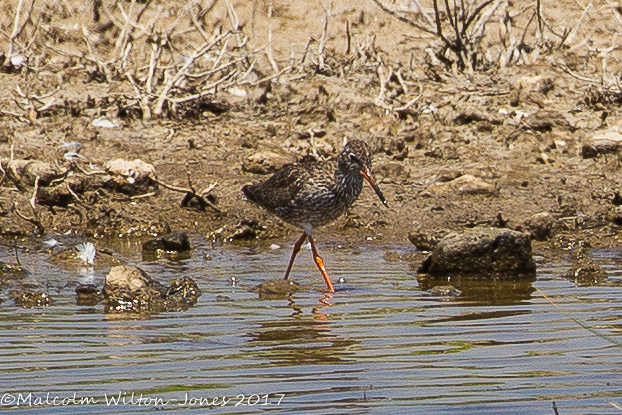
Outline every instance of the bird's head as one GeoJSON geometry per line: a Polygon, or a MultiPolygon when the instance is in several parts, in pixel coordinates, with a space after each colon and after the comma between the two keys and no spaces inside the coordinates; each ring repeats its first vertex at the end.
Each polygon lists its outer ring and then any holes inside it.
{"type": "Polygon", "coordinates": [[[350,140],[345,144],[340,153],[338,161],[339,169],[349,174],[360,175],[369,183],[381,201],[386,206],[387,202],[378,186],[377,185],[371,171],[372,158],[371,157],[371,152],[367,144],[360,140],[350,140]]]}

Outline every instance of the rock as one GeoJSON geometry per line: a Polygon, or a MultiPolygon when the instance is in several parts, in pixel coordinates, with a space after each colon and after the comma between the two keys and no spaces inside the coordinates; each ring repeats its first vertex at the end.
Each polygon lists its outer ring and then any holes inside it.
{"type": "Polygon", "coordinates": [[[405,139],[402,137],[394,137],[384,141],[384,150],[385,154],[389,156],[393,156],[397,160],[403,160],[407,157],[408,153],[408,149],[405,144],[405,139]]]}
{"type": "Polygon", "coordinates": [[[412,232],[407,236],[412,245],[416,248],[421,251],[431,251],[437,246],[438,242],[437,238],[421,232],[412,232]]]}
{"type": "Polygon", "coordinates": [[[196,283],[190,277],[185,277],[171,281],[170,287],[165,287],[160,283],[154,280],[143,270],[134,266],[118,266],[111,269],[107,276],[102,293],[105,300],[105,311],[111,313],[148,313],[166,311],[183,311],[196,304],[200,291],[196,283]]]}
{"type": "Polygon", "coordinates": [[[496,195],[498,192],[494,186],[481,179],[469,174],[465,174],[451,181],[443,183],[436,183],[436,185],[430,188],[431,191],[438,194],[451,193],[455,193],[469,195],[496,195]]]}
{"type": "Polygon", "coordinates": [[[583,143],[582,150],[582,156],[584,159],[596,157],[601,154],[618,153],[622,145],[622,134],[612,129],[602,132],[600,132],[590,137],[583,143]]]}
{"type": "Polygon", "coordinates": [[[105,166],[105,171],[112,177],[105,183],[106,187],[115,191],[126,194],[131,195],[145,192],[150,187],[155,185],[155,181],[156,173],[155,168],[152,164],[146,163],[139,159],[131,161],[120,159],[114,159],[107,162],[105,166]]]}
{"type": "Polygon", "coordinates": [[[252,227],[245,225],[237,226],[233,234],[230,235],[225,238],[225,241],[230,242],[241,241],[245,241],[257,239],[257,234],[252,227]]]}
{"type": "Polygon", "coordinates": [[[93,120],[91,123],[94,127],[103,128],[120,128],[123,126],[122,124],[118,119],[110,117],[101,117],[93,120]]]}
{"type": "Polygon", "coordinates": [[[49,306],[53,304],[53,300],[48,293],[44,292],[33,292],[26,290],[21,291],[11,291],[9,294],[9,298],[13,299],[16,305],[20,306],[24,308],[45,307],[49,306]]]}
{"type": "Polygon", "coordinates": [[[257,153],[250,156],[245,160],[242,167],[244,171],[257,174],[268,174],[273,173],[285,165],[288,161],[286,158],[274,152],[267,151],[265,152],[257,153]]]}
{"type": "Polygon", "coordinates": [[[36,178],[39,177],[39,186],[47,186],[54,180],[62,177],[67,173],[66,169],[63,169],[53,164],[37,160],[12,160],[10,166],[8,166],[8,159],[2,159],[0,162],[4,171],[10,172],[13,171],[17,174],[16,180],[20,181],[24,184],[30,186],[34,186],[36,178]]]}
{"type": "Polygon", "coordinates": [[[0,262],[0,287],[4,281],[8,280],[12,280],[21,279],[29,275],[29,272],[25,268],[18,264],[11,264],[3,262],[0,262]]]}
{"type": "Polygon", "coordinates": [[[184,232],[179,232],[152,239],[144,242],[142,246],[142,253],[143,261],[152,261],[164,257],[171,260],[178,260],[190,258],[190,254],[191,246],[187,234],[184,232]]]}
{"type": "Polygon", "coordinates": [[[181,278],[172,280],[169,287],[166,291],[164,305],[167,311],[183,311],[193,306],[198,302],[198,297],[202,294],[196,282],[192,278],[186,277],[181,278]]]}
{"type": "Polygon", "coordinates": [[[448,235],[439,242],[434,252],[425,259],[419,267],[418,272],[430,274],[432,277],[454,275],[459,276],[480,277],[484,279],[509,279],[534,277],[536,272],[536,265],[532,257],[531,243],[528,235],[523,233],[507,229],[478,227],[468,230],[462,234],[453,233],[448,235]]]}
{"type": "Polygon", "coordinates": [[[441,286],[436,286],[427,290],[423,292],[422,296],[439,297],[459,297],[463,292],[450,285],[443,285],[441,286]]]}
{"type": "Polygon", "coordinates": [[[498,125],[502,123],[502,119],[490,115],[485,113],[478,113],[471,110],[465,110],[464,112],[460,112],[456,113],[453,117],[452,122],[457,125],[465,125],[478,122],[486,122],[491,124],[498,125]]]}
{"type": "Polygon", "coordinates": [[[396,163],[385,163],[373,168],[373,172],[374,176],[378,178],[382,178],[394,180],[404,180],[410,178],[410,172],[403,163],[396,163]]]}
{"type": "Polygon", "coordinates": [[[156,172],[154,166],[139,159],[136,159],[132,161],[121,159],[111,159],[105,165],[105,169],[109,174],[122,176],[133,179],[135,181],[141,181],[155,176],[156,172]]]}
{"type": "Polygon", "coordinates": [[[443,183],[450,182],[459,178],[464,175],[463,174],[463,173],[458,171],[450,170],[443,170],[438,173],[436,177],[436,180],[443,183]]]}
{"type": "Polygon", "coordinates": [[[159,286],[159,284],[155,281],[144,271],[138,267],[121,265],[121,266],[112,267],[105,279],[104,293],[112,291],[127,290],[131,292],[138,291],[138,290],[155,286],[159,286]]]}
{"type": "Polygon", "coordinates": [[[76,295],[76,305],[83,306],[94,306],[98,304],[103,298],[102,293],[96,285],[92,284],[81,284],[76,287],[75,291],[76,295]]]}
{"type": "Polygon", "coordinates": [[[608,277],[606,272],[597,264],[589,259],[586,247],[590,245],[582,241],[581,241],[572,252],[572,268],[567,271],[563,276],[563,277],[575,282],[578,286],[588,286],[599,285],[606,281],[608,277]]]}
{"type": "Polygon", "coordinates": [[[575,131],[575,129],[565,117],[562,113],[554,110],[541,110],[523,119],[523,128],[535,131],[548,132],[555,130],[560,130],[575,131]]]}
{"type": "Polygon", "coordinates": [[[272,279],[263,282],[251,288],[250,291],[258,293],[260,299],[279,299],[296,292],[303,291],[307,291],[310,287],[303,286],[296,282],[291,280],[277,279],[272,279]]]}
{"type": "Polygon", "coordinates": [[[530,218],[524,222],[524,228],[531,233],[531,238],[540,241],[545,241],[549,239],[553,234],[553,230],[555,222],[551,214],[547,212],[541,212],[534,215],[530,218]]]}
{"type": "Polygon", "coordinates": [[[225,237],[224,240],[226,242],[230,242],[245,241],[254,240],[258,239],[258,233],[266,229],[263,225],[262,227],[256,220],[243,219],[237,224],[233,233],[225,237]]]}
{"type": "Polygon", "coordinates": [[[386,262],[398,262],[400,259],[400,255],[396,252],[390,251],[386,251],[383,257],[386,262]]]}
{"type": "Polygon", "coordinates": [[[51,206],[66,207],[70,204],[75,202],[75,198],[71,191],[75,194],[83,194],[85,189],[84,182],[81,178],[72,177],[65,180],[66,185],[51,187],[40,187],[37,196],[37,203],[46,206],[51,206]]]}

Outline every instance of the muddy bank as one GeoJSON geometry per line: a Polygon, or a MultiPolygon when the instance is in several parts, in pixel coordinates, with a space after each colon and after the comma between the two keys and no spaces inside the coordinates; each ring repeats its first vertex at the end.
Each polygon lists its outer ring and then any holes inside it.
{"type": "MultiPolygon", "coordinates": [[[[346,216],[321,231],[322,240],[404,242],[410,233],[421,233],[435,239],[451,232],[479,225],[504,227],[532,233],[534,239],[563,247],[576,239],[587,240],[593,246],[616,246],[621,221],[619,188],[620,176],[617,152],[586,157],[582,148],[602,128],[615,132],[618,109],[609,110],[606,125],[602,124],[603,112],[587,108],[580,113],[532,109],[526,102],[522,119],[499,112],[506,108],[516,112],[509,102],[512,83],[500,84],[493,89],[483,87],[474,93],[440,92],[445,86],[429,83],[415,113],[401,120],[372,105],[355,105],[342,99],[345,92],[336,88],[342,81],[324,78],[272,90],[274,97],[263,106],[251,104],[198,122],[124,120],[119,128],[94,128],[90,116],[45,118],[32,126],[17,124],[3,116],[0,121],[13,135],[14,156],[1,159],[7,176],[1,189],[0,232],[5,239],[24,238],[41,232],[72,233],[95,239],[141,237],[184,231],[210,235],[218,242],[290,240],[291,229],[244,200],[240,190],[242,184],[258,181],[284,163],[334,157],[346,137],[361,137],[374,148],[374,172],[391,208],[383,208],[368,187],[346,216]],[[144,180],[133,169],[117,175],[109,167],[112,159],[147,162],[151,169],[144,180]],[[209,187],[209,205],[203,206],[195,199],[182,203],[189,194],[172,188],[200,191],[209,187]],[[14,166],[17,161],[32,168],[34,163],[48,163],[49,176],[14,166]],[[80,159],[67,159],[67,143],[79,143],[80,159]],[[41,226],[22,218],[35,218],[31,204],[38,176],[36,215],[41,226]],[[313,138],[300,133],[311,125],[320,125],[313,138]],[[266,160],[262,170],[248,167],[252,159],[266,160]],[[327,97],[319,90],[334,90],[327,97]],[[321,107],[333,114],[329,120],[321,107]],[[291,98],[301,102],[291,106],[291,98]]],[[[581,102],[574,85],[552,73],[560,99],[551,100],[570,109],[581,102]]],[[[11,151],[8,139],[0,145],[7,156],[11,151]]]]}
{"type": "MultiPolygon", "coordinates": [[[[408,35],[413,28],[373,5],[347,8],[345,4],[333,11],[337,22],[348,22],[348,40],[357,40],[357,48],[343,48],[345,39],[336,25],[328,25],[327,47],[295,61],[277,73],[262,53],[248,52],[258,63],[247,62],[227,40],[234,32],[215,32],[223,58],[239,71],[204,71],[210,65],[198,62],[195,75],[225,79],[246,71],[236,83],[209,90],[204,97],[182,101],[199,86],[183,73],[162,102],[144,94],[144,69],[132,50],[134,76],[76,54],[85,48],[83,36],[66,27],[62,39],[65,50],[54,49],[36,62],[5,59],[0,80],[6,87],[0,98],[0,236],[6,241],[66,233],[94,240],[140,239],[181,231],[208,236],[215,243],[288,243],[297,232],[243,199],[241,185],[261,180],[285,163],[334,158],[346,139],[359,137],[373,147],[373,169],[390,208],[385,210],[368,187],[345,216],[318,232],[318,241],[357,245],[370,242],[406,243],[409,239],[422,249],[448,234],[481,225],[506,228],[529,233],[537,247],[569,248],[581,242],[590,246],[617,246],[622,223],[619,158],[621,140],[619,94],[605,86],[595,87],[587,75],[603,68],[588,50],[569,52],[567,47],[541,47],[533,33],[523,39],[523,53],[539,50],[543,57],[480,66],[461,72],[429,61],[425,47],[436,48],[433,37],[417,43],[408,35]]],[[[295,39],[312,31],[324,12],[313,5],[313,21],[282,24],[281,30],[295,39]]],[[[109,52],[118,34],[113,17],[95,47],[99,53],[109,52]]],[[[196,24],[182,15],[192,35],[183,41],[185,47],[203,42],[196,24]]],[[[287,60],[282,54],[286,41],[279,36],[274,51],[281,63],[287,60]]],[[[160,68],[152,80],[158,88],[167,86],[160,68]]],[[[77,18],[72,14],[62,17],[48,16],[52,24],[77,18]]],[[[496,47],[489,34],[482,44],[490,53],[496,47]]],[[[262,27],[267,21],[263,11],[252,17],[262,27]]],[[[213,24],[229,12],[217,6],[213,24]]],[[[516,23],[528,28],[529,17],[520,15],[516,23]]],[[[546,11],[559,18],[562,8],[555,6],[546,11]]],[[[304,15],[304,10],[292,4],[291,13],[304,15]]],[[[142,38],[135,48],[151,46],[142,38]]],[[[199,55],[185,56],[192,64],[199,55]]]]}

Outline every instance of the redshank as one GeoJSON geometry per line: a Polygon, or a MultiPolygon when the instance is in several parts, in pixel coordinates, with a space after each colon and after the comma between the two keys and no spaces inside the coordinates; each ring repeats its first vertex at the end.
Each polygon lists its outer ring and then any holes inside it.
{"type": "Polygon", "coordinates": [[[339,218],[351,206],[361,193],[364,179],[367,180],[385,207],[387,202],[371,174],[371,153],[368,146],[361,140],[351,140],[342,149],[336,160],[285,165],[266,180],[258,184],[242,186],[242,191],[247,198],[286,222],[303,230],[303,234],[295,243],[285,274],[284,279],[288,279],[296,256],[305,240],[309,240],[314,260],[330,293],[335,291],[323,261],[316,248],[312,234],[314,228],[325,225],[339,218]]]}

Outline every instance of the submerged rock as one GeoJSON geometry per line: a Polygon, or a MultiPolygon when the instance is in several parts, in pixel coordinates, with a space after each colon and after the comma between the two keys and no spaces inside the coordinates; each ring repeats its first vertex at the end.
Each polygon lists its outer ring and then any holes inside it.
{"type": "Polygon", "coordinates": [[[29,275],[29,272],[25,268],[18,264],[13,264],[2,262],[0,262],[0,284],[5,280],[9,280],[21,279],[29,275]]]}
{"type": "Polygon", "coordinates": [[[450,285],[440,285],[434,287],[427,290],[423,293],[424,296],[439,297],[459,297],[463,292],[450,285]]]}
{"type": "Polygon", "coordinates": [[[588,254],[584,243],[579,243],[579,246],[572,252],[572,268],[567,271],[563,276],[563,277],[575,282],[578,286],[588,286],[599,285],[606,281],[608,277],[606,272],[596,263],[589,259],[588,254]]]}
{"type": "Polygon", "coordinates": [[[164,257],[173,260],[189,259],[191,247],[187,234],[183,232],[179,233],[175,233],[146,241],[142,246],[142,253],[143,261],[155,260],[164,257]]]}
{"type": "Polygon", "coordinates": [[[479,227],[468,230],[462,234],[453,233],[448,235],[439,242],[434,252],[425,259],[419,267],[418,272],[429,274],[434,277],[439,276],[466,276],[487,279],[504,279],[527,278],[535,276],[536,270],[536,265],[532,257],[532,250],[529,235],[508,229],[490,228],[479,227]]]}
{"type": "Polygon", "coordinates": [[[102,267],[109,267],[121,264],[121,260],[118,255],[107,248],[96,249],[94,244],[89,242],[79,244],[75,246],[64,247],[53,254],[50,259],[51,263],[61,266],[63,269],[70,270],[74,272],[85,267],[89,267],[93,266],[97,268],[102,267]]]}
{"type": "Polygon", "coordinates": [[[111,269],[107,276],[102,293],[105,300],[105,311],[111,313],[147,313],[167,311],[179,311],[186,310],[196,304],[201,293],[195,281],[188,277],[185,277],[172,281],[170,286],[166,287],[154,280],[143,270],[134,266],[118,266],[111,269]]]}
{"type": "Polygon", "coordinates": [[[48,293],[40,291],[34,292],[27,290],[22,290],[20,291],[16,290],[9,293],[9,298],[13,299],[16,305],[25,308],[45,307],[53,304],[53,299],[48,293]]]}
{"type": "Polygon", "coordinates": [[[390,251],[386,251],[384,255],[383,254],[383,259],[387,262],[398,262],[400,259],[400,255],[396,252],[390,251]]]}
{"type": "Polygon", "coordinates": [[[258,293],[260,299],[278,299],[286,297],[288,295],[301,291],[308,291],[309,287],[301,285],[295,281],[280,279],[273,279],[262,282],[249,290],[258,293]]]}
{"type": "Polygon", "coordinates": [[[94,306],[98,304],[103,298],[102,293],[96,285],[92,284],[80,284],[75,288],[76,296],[76,304],[82,306],[94,306]]]}
{"type": "Polygon", "coordinates": [[[201,292],[196,282],[191,277],[183,277],[181,278],[172,280],[167,290],[166,289],[164,304],[167,311],[183,311],[197,304],[198,298],[201,294],[201,292]]]}

